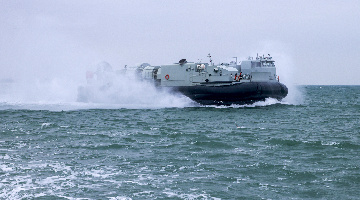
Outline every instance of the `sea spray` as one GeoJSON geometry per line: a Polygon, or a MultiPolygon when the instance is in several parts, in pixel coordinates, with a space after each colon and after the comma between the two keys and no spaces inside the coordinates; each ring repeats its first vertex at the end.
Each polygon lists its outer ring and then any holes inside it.
{"type": "Polygon", "coordinates": [[[0,82],[0,102],[2,109],[7,109],[11,108],[15,109],[56,110],[67,110],[97,108],[113,109],[120,108],[150,108],[181,107],[192,106],[193,102],[188,98],[182,95],[172,93],[164,89],[158,89],[150,82],[144,81],[136,74],[135,70],[113,70],[109,64],[103,62],[97,65],[97,69],[93,72],[91,70],[80,72],[66,76],[57,76],[53,73],[45,75],[31,76],[19,78],[15,80],[11,79],[5,79],[0,82]],[[92,72],[92,79],[89,72],[92,72]]]}
{"type": "Polygon", "coordinates": [[[261,51],[259,52],[270,53],[272,57],[276,59],[276,64],[277,74],[280,82],[285,84],[288,89],[288,95],[281,101],[289,104],[296,105],[302,104],[304,101],[304,96],[300,86],[299,85],[300,79],[304,77],[297,76],[298,72],[298,69],[296,65],[293,60],[292,52],[291,48],[286,45],[286,44],[275,41],[263,41],[256,50],[261,49],[261,51]]]}
{"type": "Polygon", "coordinates": [[[44,103],[64,103],[73,102],[76,98],[76,88],[79,83],[75,80],[64,79],[59,77],[57,78],[51,78],[45,79],[36,77],[32,79],[13,80],[7,83],[0,83],[0,88],[2,92],[0,94],[0,102],[7,103],[19,103],[23,104],[44,103]]]}
{"type": "Polygon", "coordinates": [[[283,75],[281,76],[280,77],[280,82],[284,83],[287,86],[288,90],[288,95],[282,101],[290,104],[297,105],[302,104],[304,101],[303,97],[303,93],[300,86],[297,84],[296,69],[294,69],[295,66],[292,61],[291,57],[285,54],[280,54],[278,60],[279,60],[278,65],[278,69],[279,69],[277,73],[283,75]]]}
{"type": "Polygon", "coordinates": [[[171,92],[165,89],[156,88],[153,82],[141,79],[141,76],[136,69],[126,69],[115,71],[112,68],[108,63],[102,61],[95,72],[89,71],[87,73],[87,84],[78,88],[78,96],[77,100],[81,102],[98,103],[116,104],[127,107],[137,105],[141,107],[180,107],[189,106],[193,102],[183,95],[171,93],[171,92]]]}

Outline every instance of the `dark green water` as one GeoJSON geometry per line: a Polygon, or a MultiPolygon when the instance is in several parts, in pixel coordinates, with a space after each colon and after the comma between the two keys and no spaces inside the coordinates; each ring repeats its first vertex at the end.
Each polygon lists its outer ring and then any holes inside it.
{"type": "Polygon", "coordinates": [[[298,105],[283,103],[265,103],[258,106],[162,108],[154,109],[79,109],[63,111],[28,109],[4,103],[0,104],[0,199],[359,199],[360,192],[360,86],[303,86],[301,90],[304,101],[298,105]]]}

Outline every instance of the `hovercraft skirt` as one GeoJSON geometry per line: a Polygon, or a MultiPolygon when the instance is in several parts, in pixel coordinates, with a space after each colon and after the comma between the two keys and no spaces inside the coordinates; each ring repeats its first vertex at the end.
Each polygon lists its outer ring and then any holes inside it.
{"type": "Polygon", "coordinates": [[[198,103],[205,105],[218,105],[245,104],[252,103],[256,101],[263,101],[267,98],[274,98],[280,100],[287,96],[288,91],[287,87],[283,84],[278,82],[245,82],[243,83],[238,83],[229,85],[213,86],[208,85],[188,86],[182,86],[174,87],[173,90],[181,93],[198,103]]]}

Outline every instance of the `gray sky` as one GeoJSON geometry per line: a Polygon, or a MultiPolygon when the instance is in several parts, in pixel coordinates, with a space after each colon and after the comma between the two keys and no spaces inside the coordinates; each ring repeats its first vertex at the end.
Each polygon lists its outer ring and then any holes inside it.
{"type": "Polygon", "coordinates": [[[360,1],[307,0],[295,1],[284,0],[266,1],[218,1],[214,0],[204,1],[175,1],[169,0],[135,1],[94,1],[34,0],[30,1],[16,0],[0,0],[0,79],[12,78],[17,79],[33,77],[64,77],[83,78],[85,70],[102,61],[107,61],[115,68],[146,62],[155,65],[173,63],[185,57],[188,61],[208,61],[206,57],[210,52],[215,62],[230,62],[236,55],[239,61],[247,57],[271,53],[276,61],[278,73],[282,79],[298,84],[360,84],[360,1]]]}

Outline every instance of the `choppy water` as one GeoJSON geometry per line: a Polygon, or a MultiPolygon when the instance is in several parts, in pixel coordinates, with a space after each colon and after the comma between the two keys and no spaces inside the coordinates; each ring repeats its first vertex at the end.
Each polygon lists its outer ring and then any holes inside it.
{"type": "Polygon", "coordinates": [[[65,105],[19,105],[15,103],[0,103],[0,199],[358,199],[360,195],[360,86],[302,86],[303,103],[296,105],[271,101],[245,106],[219,107],[204,107],[198,106],[170,108],[139,109],[133,108],[89,109],[79,106],[63,111],[54,108],[65,105]]]}

